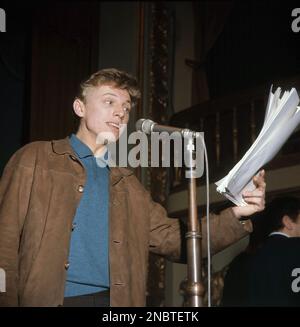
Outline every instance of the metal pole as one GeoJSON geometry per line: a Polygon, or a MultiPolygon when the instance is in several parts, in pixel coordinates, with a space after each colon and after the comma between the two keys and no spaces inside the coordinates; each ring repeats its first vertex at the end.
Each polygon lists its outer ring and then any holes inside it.
{"type": "Polygon", "coordinates": [[[201,265],[202,255],[202,247],[201,242],[202,238],[201,223],[198,219],[197,210],[196,188],[195,167],[193,163],[193,155],[195,151],[194,138],[189,136],[187,144],[187,148],[189,161],[188,167],[189,189],[188,193],[189,195],[189,206],[188,229],[186,234],[187,250],[187,279],[181,283],[180,289],[182,289],[184,298],[184,306],[191,307],[199,307],[203,306],[203,298],[205,290],[202,281],[202,269],[201,265]]]}

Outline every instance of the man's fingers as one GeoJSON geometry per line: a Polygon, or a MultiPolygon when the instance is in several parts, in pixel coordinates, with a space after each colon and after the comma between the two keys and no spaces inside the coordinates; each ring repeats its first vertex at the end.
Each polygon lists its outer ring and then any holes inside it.
{"type": "Polygon", "coordinates": [[[243,197],[247,204],[255,206],[259,211],[264,209],[265,205],[265,193],[266,185],[264,177],[266,171],[262,170],[261,170],[258,175],[253,178],[254,184],[255,184],[257,188],[253,191],[244,191],[243,193],[243,197]]]}
{"type": "Polygon", "coordinates": [[[253,181],[256,187],[259,188],[264,189],[266,188],[265,177],[264,179],[265,175],[265,171],[263,170],[261,170],[258,175],[253,177],[253,181]]]}
{"type": "Polygon", "coordinates": [[[246,198],[256,197],[257,198],[262,198],[266,195],[265,194],[264,190],[260,189],[256,189],[253,191],[244,191],[243,193],[243,197],[246,198]]]}
{"type": "Polygon", "coordinates": [[[260,179],[256,177],[254,177],[253,180],[254,183],[257,188],[264,189],[266,188],[266,184],[264,179],[260,179]]]}
{"type": "Polygon", "coordinates": [[[256,189],[252,191],[244,191],[242,194],[245,201],[249,207],[248,210],[253,211],[253,213],[258,212],[264,210],[265,206],[265,194],[266,188],[265,177],[265,172],[266,171],[262,170],[256,175],[258,176],[253,177],[253,181],[256,187],[256,189]]]}
{"type": "Polygon", "coordinates": [[[249,198],[244,198],[245,201],[250,204],[250,203],[253,204],[259,205],[262,204],[263,206],[265,201],[264,198],[260,197],[247,197],[249,198]]]}
{"type": "Polygon", "coordinates": [[[264,198],[260,197],[248,197],[250,198],[245,198],[246,203],[249,205],[253,205],[255,206],[261,210],[263,210],[265,206],[265,202],[264,198]]]}

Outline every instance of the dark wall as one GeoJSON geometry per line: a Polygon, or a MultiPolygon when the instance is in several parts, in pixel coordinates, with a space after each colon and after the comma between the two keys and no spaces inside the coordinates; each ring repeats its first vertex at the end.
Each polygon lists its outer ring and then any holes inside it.
{"type": "Polygon", "coordinates": [[[0,7],[6,11],[6,33],[0,33],[0,97],[1,101],[0,138],[0,177],[6,163],[12,154],[23,145],[31,141],[55,139],[64,137],[74,131],[75,123],[72,111],[72,103],[79,83],[98,67],[99,2],[95,1],[86,2],[46,1],[36,4],[28,2],[20,3],[13,1],[0,3],[0,7]]]}
{"type": "Polygon", "coordinates": [[[242,2],[235,1],[231,12],[227,20],[223,30],[210,52],[208,58],[206,65],[208,76],[210,95],[213,98],[229,93],[252,87],[270,81],[270,86],[273,81],[300,74],[300,33],[294,33],[291,28],[292,20],[291,13],[293,8],[300,7],[299,2],[293,1],[252,1],[242,2]]]}
{"type": "Polygon", "coordinates": [[[0,136],[0,175],[6,163],[11,155],[26,142],[26,119],[25,109],[28,104],[28,97],[26,96],[28,88],[28,77],[30,50],[30,35],[31,27],[30,8],[26,5],[10,3],[2,3],[0,7],[4,9],[6,13],[6,33],[0,33],[0,97],[1,101],[0,136]]]}
{"type": "Polygon", "coordinates": [[[79,83],[98,69],[99,2],[94,1],[71,2],[62,1],[35,6],[33,11],[32,22],[32,46],[30,78],[31,89],[30,94],[30,118],[29,141],[60,139],[76,131],[76,120],[73,113],[73,102],[78,90],[79,83]]]}

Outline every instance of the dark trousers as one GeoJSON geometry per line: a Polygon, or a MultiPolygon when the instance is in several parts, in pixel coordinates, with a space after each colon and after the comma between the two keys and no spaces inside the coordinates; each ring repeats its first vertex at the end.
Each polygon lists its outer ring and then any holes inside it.
{"type": "Polygon", "coordinates": [[[110,303],[110,294],[109,289],[108,291],[104,291],[96,293],[78,296],[64,298],[63,308],[64,307],[109,307],[110,303]]]}

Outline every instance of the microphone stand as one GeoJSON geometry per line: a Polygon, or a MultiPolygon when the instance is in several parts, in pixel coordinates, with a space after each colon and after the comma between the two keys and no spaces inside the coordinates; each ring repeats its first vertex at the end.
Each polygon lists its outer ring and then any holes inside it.
{"type": "Polygon", "coordinates": [[[196,185],[195,168],[193,164],[193,155],[195,151],[194,137],[187,133],[183,136],[187,138],[187,145],[185,151],[187,151],[188,157],[188,165],[186,173],[189,179],[189,188],[188,192],[189,196],[189,205],[188,230],[186,234],[187,250],[187,278],[180,285],[180,289],[183,293],[184,300],[183,307],[199,307],[203,306],[203,300],[205,289],[202,282],[202,269],[201,265],[202,257],[202,238],[201,221],[199,222],[197,215],[196,185]]]}
{"type": "Polygon", "coordinates": [[[194,140],[201,136],[199,132],[192,131],[188,129],[183,129],[170,126],[163,126],[156,123],[149,119],[139,119],[136,124],[136,129],[148,134],[155,132],[166,132],[168,133],[179,132],[183,137],[186,148],[184,153],[188,153],[188,165],[186,173],[189,179],[189,209],[188,230],[186,234],[187,250],[187,279],[182,282],[179,289],[183,292],[184,300],[184,306],[197,307],[203,306],[203,300],[205,289],[202,282],[202,269],[201,265],[202,255],[202,245],[201,222],[198,221],[197,212],[196,189],[196,170],[193,157],[196,152],[195,147],[194,140]]]}

